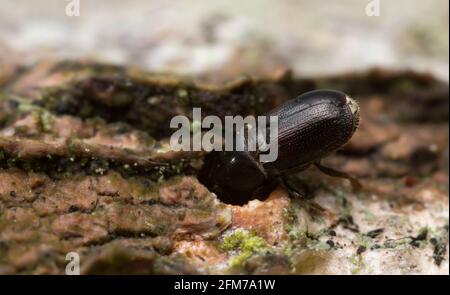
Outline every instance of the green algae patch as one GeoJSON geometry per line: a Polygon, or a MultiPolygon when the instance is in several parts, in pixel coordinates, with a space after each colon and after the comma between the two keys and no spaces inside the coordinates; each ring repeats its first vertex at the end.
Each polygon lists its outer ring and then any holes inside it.
{"type": "Polygon", "coordinates": [[[239,254],[232,259],[230,263],[231,266],[234,267],[242,266],[246,261],[250,257],[255,254],[263,252],[268,250],[268,245],[266,241],[261,237],[257,235],[254,231],[250,231],[242,229],[236,229],[232,234],[227,235],[223,238],[223,242],[221,246],[222,249],[228,251],[238,251],[239,254]]]}
{"type": "Polygon", "coordinates": [[[355,275],[359,273],[361,273],[360,272],[364,265],[363,259],[362,259],[361,255],[355,255],[350,258],[350,261],[353,266],[353,267],[351,270],[351,274],[355,275]]]}
{"type": "Polygon", "coordinates": [[[241,229],[237,229],[235,232],[229,235],[225,236],[222,245],[222,249],[227,250],[233,250],[240,249],[244,251],[248,251],[255,252],[267,248],[267,244],[265,240],[257,235],[254,231],[249,231],[241,229]]]}
{"type": "Polygon", "coordinates": [[[51,133],[53,128],[53,122],[54,120],[52,114],[49,112],[45,110],[40,110],[39,114],[38,112],[39,118],[39,120],[41,128],[44,133],[51,133]]]}

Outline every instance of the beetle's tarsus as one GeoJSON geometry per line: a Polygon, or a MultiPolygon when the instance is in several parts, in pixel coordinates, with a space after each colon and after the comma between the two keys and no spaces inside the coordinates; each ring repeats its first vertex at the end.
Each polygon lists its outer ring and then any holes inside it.
{"type": "Polygon", "coordinates": [[[351,184],[354,191],[361,191],[363,187],[360,181],[357,179],[349,175],[348,173],[336,170],[332,168],[324,166],[317,162],[313,164],[323,173],[330,176],[342,178],[349,180],[351,184]]]}

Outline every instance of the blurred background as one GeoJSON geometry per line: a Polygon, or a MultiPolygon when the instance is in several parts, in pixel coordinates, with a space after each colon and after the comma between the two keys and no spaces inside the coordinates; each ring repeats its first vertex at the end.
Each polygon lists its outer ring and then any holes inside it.
{"type": "Polygon", "coordinates": [[[66,0],[0,0],[0,67],[10,64],[28,64],[42,59],[63,58],[91,58],[107,62],[133,65],[152,71],[159,71],[206,77],[210,79],[228,79],[240,74],[264,75],[280,68],[291,68],[296,75],[306,76],[334,74],[380,66],[430,72],[444,81],[449,80],[448,0],[421,1],[417,0],[380,1],[380,16],[366,16],[366,6],[370,0],[288,0],[280,1],[258,0],[235,1],[223,0],[212,1],[144,0],[80,0],[80,16],[66,16],[66,6],[72,1],[66,0]]]}

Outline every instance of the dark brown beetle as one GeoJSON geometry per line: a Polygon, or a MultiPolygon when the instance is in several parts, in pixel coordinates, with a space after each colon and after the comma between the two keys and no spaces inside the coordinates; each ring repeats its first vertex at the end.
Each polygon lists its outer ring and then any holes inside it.
{"type": "Polygon", "coordinates": [[[233,204],[243,204],[252,199],[264,199],[276,185],[281,183],[290,191],[299,191],[286,180],[286,176],[305,169],[312,164],[316,165],[321,171],[329,175],[346,178],[350,180],[354,188],[359,188],[359,182],[347,174],[322,166],[319,162],[321,158],[338,149],[348,142],[358,127],[359,121],[359,108],[356,102],[344,93],[332,90],[317,90],[306,93],[287,102],[265,115],[278,116],[278,158],[275,162],[259,163],[258,153],[243,151],[225,152],[213,151],[206,156],[204,164],[198,176],[200,181],[220,198],[223,202],[233,204]]]}

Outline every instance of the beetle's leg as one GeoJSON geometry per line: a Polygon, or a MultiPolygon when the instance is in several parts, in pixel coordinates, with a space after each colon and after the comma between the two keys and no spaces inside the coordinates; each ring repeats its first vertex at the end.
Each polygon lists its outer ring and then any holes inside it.
{"type": "Polygon", "coordinates": [[[359,180],[351,176],[347,173],[340,171],[334,169],[329,167],[324,166],[317,162],[313,163],[321,172],[330,176],[342,178],[349,180],[352,186],[353,190],[358,191],[362,190],[362,185],[359,180]]]}
{"type": "Polygon", "coordinates": [[[281,176],[281,181],[285,188],[291,196],[295,197],[299,197],[305,199],[312,199],[313,195],[311,191],[308,186],[296,177],[291,177],[281,176]]]}
{"type": "Polygon", "coordinates": [[[327,215],[331,219],[335,219],[335,214],[328,209],[323,207],[311,199],[315,196],[308,186],[296,177],[292,178],[293,177],[281,177],[281,181],[284,187],[292,198],[297,198],[305,208],[311,215],[320,216],[327,215]]]}

